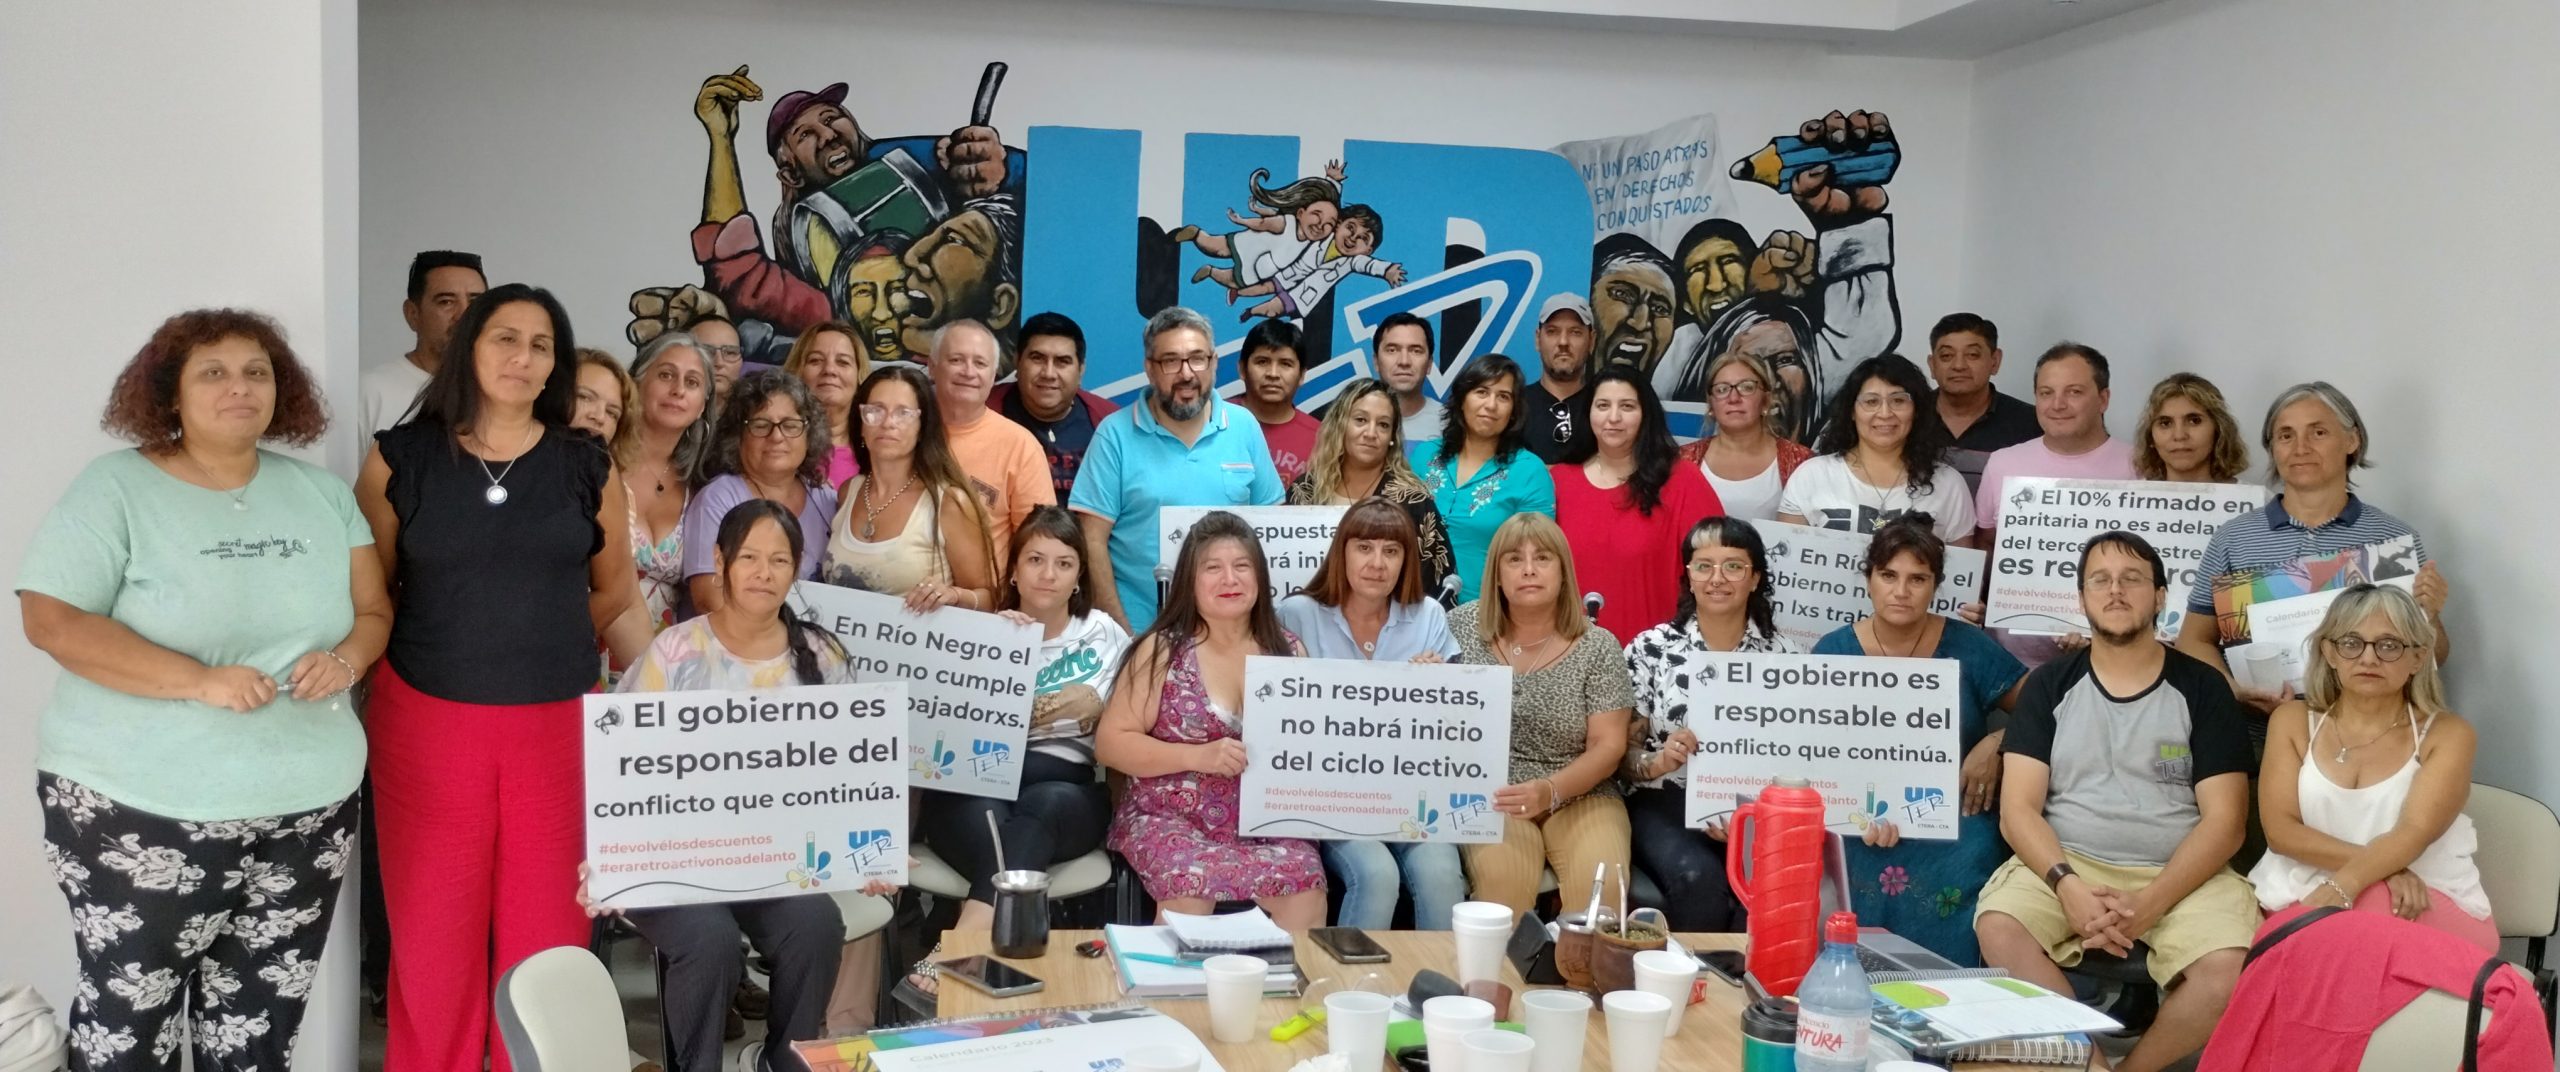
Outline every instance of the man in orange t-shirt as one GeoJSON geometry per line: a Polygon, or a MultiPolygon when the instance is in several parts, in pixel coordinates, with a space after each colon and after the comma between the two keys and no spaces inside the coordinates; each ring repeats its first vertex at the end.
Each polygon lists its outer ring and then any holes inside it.
{"type": "Polygon", "coordinates": [[[945,324],[935,335],[927,366],[952,452],[987,507],[996,561],[1010,562],[1010,535],[1034,507],[1057,503],[1047,462],[1037,440],[1024,428],[991,409],[987,403],[997,375],[998,342],[992,331],[979,321],[964,319],[945,324]]]}

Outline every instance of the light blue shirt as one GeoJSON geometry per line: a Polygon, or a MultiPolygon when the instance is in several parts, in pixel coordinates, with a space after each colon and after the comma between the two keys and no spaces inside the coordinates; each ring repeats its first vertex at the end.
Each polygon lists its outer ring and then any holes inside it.
{"type": "Polygon", "coordinates": [[[1150,387],[1133,404],[1105,418],[1096,431],[1077,474],[1069,502],[1071,510],[1111,521],[1107,550],[1122,607],[1133,634],[1147,630],[1158,610],[1155,570],[1159,563],[1159,514],[1165,506],[1233,507],[1280,504],[1284,492],[1259,424],[1242,406],[1215,399],[1196,441],[1188,446],[1156,420],[1150,387]]]}
{"type": "Polygon", "coordinates": [[[1426,652],[1438,652],[1447,662],[1459,661],[1460,649],[1440,604],[1427,598],[1412,604],[1390,603],[1388,616],[1378,635],[1374,652],[1362,652],[1340,608],[1325,606],[1303,591],[1280,602],[1276,609],[1283,626],[1298,637],[1312,658],[1407,662],[1426,652]]]}
{"type": "Polygon", "coordinates": [[[1488,548],[1493,534],[1504,521],[1518,513],[1556,514],[1554,486],[1547,464],[1526,448],[1516,451],[1508,463],[1488,461],[1463,483],[1456,478],[1457,461],[1437,464],[1438,443],[1418,444],[1412,458],[1423,485],[1431,492],[1448,533],[1463,602],[1479,599],[1488,548]]]}

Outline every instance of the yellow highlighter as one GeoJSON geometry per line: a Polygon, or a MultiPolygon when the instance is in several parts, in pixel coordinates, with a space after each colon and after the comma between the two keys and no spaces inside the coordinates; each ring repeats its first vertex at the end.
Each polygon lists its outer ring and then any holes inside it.
{"type": "Polygon", "coordinates": [[[1270,1032],[1271,1040],[1278,1043],[1289,1042],[1325,1020],[1325,1010],[1320,1005],[1306,1008],[1275,1026],[1270,1032]]]}

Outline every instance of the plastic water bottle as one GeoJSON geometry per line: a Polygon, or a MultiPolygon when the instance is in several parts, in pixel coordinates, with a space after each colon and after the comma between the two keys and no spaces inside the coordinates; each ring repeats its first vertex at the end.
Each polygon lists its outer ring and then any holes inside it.
{"type": "Polygon", "coordinates": [[[1853,912],[1835,912],[1826,920],[1822,951],[1796,992],[1799,1003],[1795,1057],[1797,1072],[1862,1072],[1867,1067],[1872,999],[1862,966],[1856,954],[1858,923],[1853,912]]]}

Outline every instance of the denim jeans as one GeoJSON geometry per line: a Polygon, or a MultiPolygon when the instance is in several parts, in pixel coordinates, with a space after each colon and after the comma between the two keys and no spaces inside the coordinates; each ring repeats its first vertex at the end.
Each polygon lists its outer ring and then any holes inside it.
{"type": "Polygon", "coordinates": [[[1345,889],[1336,924],[1380,931],[1391,927],[1401,886],[1410,890],[1414,904],[1414,929],[1448,931],[1454,905],[1466,898],[1467,884],[1456,845],[1442,842],[1318,841],[1327,868],[1342,880],[1345,889]]]}
{"type": "Polygon", "coordinates": [[[1711,839],[1702,831],[1685,825],[1685,789],[1674,787],[1632,789],[1627,798],[1634,861],[1661,887],[1667,920],[1676,932],[1728,932],[1742,929],[1744,915],[1731,894],[1725,868],[1726,843],[1711,839]]]}

